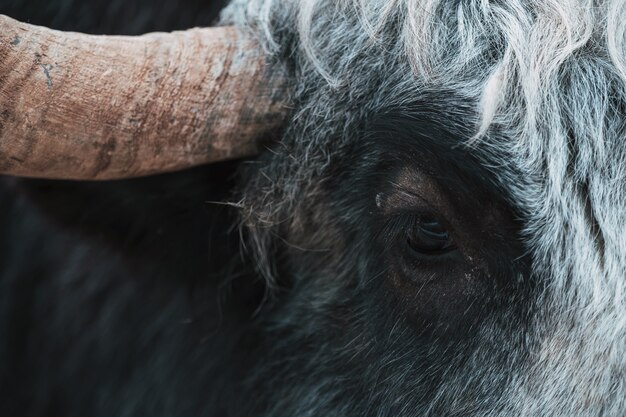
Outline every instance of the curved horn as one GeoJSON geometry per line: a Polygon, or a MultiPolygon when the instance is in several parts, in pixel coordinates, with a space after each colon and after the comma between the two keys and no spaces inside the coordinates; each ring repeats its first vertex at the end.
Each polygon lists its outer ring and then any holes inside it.
{"type": "Polygon", "coordinates": [[[215,161],[252,155],[260,150],[258,139],[283,125],[286,114],[286,85],[284,76],[267,67],[262,51],[255,42],[239,30],[232,27],[197,29],[171,33],[154,33],[136,37],[88,35],[62,32],[26,24],[0,15],[0,173],[17,176],[72,179],[110,179],[140,176],[175,170],[215,161]]]}

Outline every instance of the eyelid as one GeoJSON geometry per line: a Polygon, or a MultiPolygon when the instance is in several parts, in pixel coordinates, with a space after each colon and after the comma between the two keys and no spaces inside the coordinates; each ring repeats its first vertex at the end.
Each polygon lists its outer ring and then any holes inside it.
{"type": "MultiPolygon", "coordinates": [[[[384,217],[384,221],[378,235],[384,243],[389,245],[400,237],[408,237],[408,235],[419,223],[420,218],[424,216],[436,216],[435,212],[429,210],[427,211],[403,210],[384,217]]],[[[453,238],[454,233],[449,226],[449,222],[443,218],[440,219],[446,228],[451,238],[453,238]]]]}
{"type": "Polygon", "coordinates": [[[456,235],[455,228],[451,222],[447,217],[445,211],[431,204],[423,197],[396,184],[396,188],[391,192],[380,192],[376,194],[375,203],[378,210],[379,224],[379,229],[375,236],[388,248],[392,247],[393,243],[400,238],[407,237],[410,232],[424,216],[433,217],[440,221],[447,230],[451,239],[456,242],[456,235]]]}
{"type": "Polygon", "coordinates": [[[456,241],[458,237],[455,225],[462,226],[457,222],[458,217],[451,202],[448,194],[434,178],[425,172],[409,168],[401,168],[393,174],[393,177],[386,177],[381,181],[379,190],[374,199],[375,207],[374,212],[379,219],[379,224],[383,225],[379,232],[389,238],[389,224],[397,223],[404,218],[405,227],[415,223],[420,216],[432,215],[440,220],[449,232],[451,237],[456,241]]]}
{"type": "Polygon", "coordinates": [[[375,200],[376,206],[381,212],[383,214],[390,216],[410,212],[424,212],[429,211],[434,213],[439,211],[429,203],[426,199],[419,195],[415,194],[403,189],[398,188],[394,193],[379,192],[376,196],[375,200]]]}

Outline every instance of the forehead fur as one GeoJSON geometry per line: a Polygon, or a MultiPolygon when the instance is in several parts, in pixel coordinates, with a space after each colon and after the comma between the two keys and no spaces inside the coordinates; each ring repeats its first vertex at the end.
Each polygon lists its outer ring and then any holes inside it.
{"type": "Polygon", "coordinates": [[[623,97],[626,77],[625,56],[626,6],[623,1],[565,0],[518,0],[500,1],[478,0],[296,0],[288,1],[260,0],[238,0],[225,14],[240,20],[247,18],[264,34],[269,50],[279,52],[290,41],[300,63],[337,89],[350,85],[352,90],[359,87],[358,79],[381,69],[388,77],[404,79],[409,84],[454,90],[475,101],[478,116],[477,135],[485,134],[492,124],[515,131],[516,137],[535,133],[536,129],[562,129],[564,124],[581,136],[591,135],[601,144],[606,133],[605,113],[610,110],[609,96],[623,97]]]}

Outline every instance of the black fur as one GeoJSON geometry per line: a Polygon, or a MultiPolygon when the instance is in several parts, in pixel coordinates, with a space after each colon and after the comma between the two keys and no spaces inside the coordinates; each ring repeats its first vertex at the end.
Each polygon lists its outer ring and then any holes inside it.
{"type": "Polygon", "coordinates": [[[12,186],[3,185],[0,247],[2,295],[0,325],[2,337],[2,407],[8,407],[9,415],[195,415],[200,411],[227,408],[234,395],[230,392],[248,368],[253,350],[243,350],[247,339],[253,340],[252,317],[263,295],[262,288],[246,275],[246,267],[239,257],[239,242],[232,210],[209,202],[222,200],[228,195],[226,178],[233,166],[216,166],[184,173],[118,183],[76,184],[24,180],[12,186]]]}

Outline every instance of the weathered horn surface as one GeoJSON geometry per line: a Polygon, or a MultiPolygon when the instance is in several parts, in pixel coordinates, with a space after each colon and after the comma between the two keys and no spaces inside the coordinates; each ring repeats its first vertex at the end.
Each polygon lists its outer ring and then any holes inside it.
{"type": "Polygon", "coordinates": [[[207,163],[252,155],[260,151],[259,137],[266,137],[282,125],[286,117],[286,84],[284,75],[267,66],[262,50],[251,37],[232,27],[196,29],[171,33],[153,33],[137,37],[99,36],[62,32],[31,25],[0,15],[0,173],[16,176],[81,180],[126,178],[176,170],[207,163]]]}

